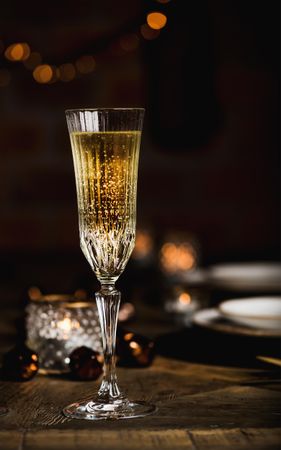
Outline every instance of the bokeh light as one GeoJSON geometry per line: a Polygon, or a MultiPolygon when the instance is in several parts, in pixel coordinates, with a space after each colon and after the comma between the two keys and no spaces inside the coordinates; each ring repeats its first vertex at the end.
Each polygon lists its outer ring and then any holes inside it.
{"type": "Polygon", "coordinates": [[[178,299],[180,303],[185,304],[190,304],[191,300],[191,296],[187,292],[183,292],[179,295],[178,299]]]}
{"type": "Polygon", "coordinates": [[[51,66],[46,64],[42,65],[40,65],[35,68],[33,72],[33,76],[35,80],[39,83],[43,84],[48,83],[52,80],[53,74],[53,70],[51,66]]]}
{"type": "Polygon", "coordinates": [[[28,44],[26,43],[16,43],[9,46],[8,46],[5,52],[5,56],[8,60],[13,61],[24,61],[28,59],[30,55],[30,48],[28,44]]]}
{"type": "Polygon", "coordinates": [[[166,24],[167,22],[167,18],[165,15],[165,14],[158,12],[152,12],[147,15],[147,22],[149,26],[153,29],[158,30],[162,29],[166,24]]]}
{"type": "Polygon", "coordinates": [[[196,255],[195,250],[191,244],[187,243],[180,243],[166,242],[162,247],[160,253],[161,266],[165,272],[172,274],[183,271],[187,271],[195,267],[196,261],[196,255]]]}
{"type": "Polygon", "coordinates": [[[136,235],[135,246],[132,253],[132,258],[135,259],[139,260],[144,259],[150,256],[153,250],[154,245],[152,236],[150,232],[146,230],[137,230],[136,235]]]}

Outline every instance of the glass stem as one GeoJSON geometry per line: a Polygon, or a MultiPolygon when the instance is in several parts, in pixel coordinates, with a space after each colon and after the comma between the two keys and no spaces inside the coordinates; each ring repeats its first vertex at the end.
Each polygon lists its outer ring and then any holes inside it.
{"type": "Polygon", "coordinates": [[[115,287],[114,283],[112,284],[101,284],[101,290],[95,294],[99,317],[102,336],[103,351],[104,355],[103,378],[98,394],[99,401],[104,402],[111,402],[116,400],[121,397],[120,391],[117,384],[115,353],[116,341],[116,334],[121,294],[115,287]]]}

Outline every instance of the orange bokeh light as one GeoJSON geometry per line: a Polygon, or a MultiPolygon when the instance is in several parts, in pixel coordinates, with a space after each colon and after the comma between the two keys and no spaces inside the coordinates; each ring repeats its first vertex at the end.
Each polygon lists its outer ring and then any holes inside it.
{"type": "Polygon", "coordinates": [[[167,22],[167,18],[165,15],[165,14],[158,12],[152,12],[147,15],[147,22],[149,26],[153,29],[158,30],[162,29],[166,24],[167,22]]]}
{"type": "Polygon", "coordinates": [[[145,258],[150,255],[153,249],[153,240],[151,235],[148,231],[144,230],[138,230],[136,234],[135,246],[132,255],[133,259],[140,259],[145,258]]]}
{"type": "Polygon", "coordinates": [[[185,304],[189,304],[191,301],[191,296],[186,292],[184,292],[180,294],[178,299],[180,303],[185,304]]]}
{"type": "Polygon", "coordinates": [[[40,65],[35,68],[33,72],[33,76],[34,78],[37,82],[42,84],[47,83],[51,81],[53,76],[53,70],[51,66],[50,65],[44,64],[45,65],[40,65]]]}
{"type": "Polygon", "coordinates": [[[28,44],[26,43],[16,43],[9,46],[8,46],[5,52],[5,57],[11,61],[24,61],[28,59],[30,55],[30,48],[28,44]]]}
{"type": "Polygon", "coordinates": [[[177,244],[171,242],[167,242],[162,246],[161,251],[161,264],[163,269],[168,273],[175,273],[179,271],[186,271],[191,269],[195,267],[196,261],[196,257],[194,249],[190,244],[186,243],[177,244]]]}

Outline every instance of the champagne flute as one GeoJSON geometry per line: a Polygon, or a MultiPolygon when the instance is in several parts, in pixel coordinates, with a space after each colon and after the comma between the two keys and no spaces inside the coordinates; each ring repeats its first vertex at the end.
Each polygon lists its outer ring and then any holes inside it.
{"type": "Polygon", "coordinates": [[[137,184],[139,154],[144,114],[144,108],[98,108],[66,110],[66,118],[71,144],[75,174],[79,219],[80,247],[100,283],[100,291],[95,294],[101,328],[104,357],[103,378],[100,388],[92,400],[73,403],[62,410],[67,417],[92,420],[105,419],[124,419],[144,416],[155,411],[155,406],[146,402],[128,400],[118,387],[115,366],[116,331],[121,294],[115,287],[115,283],[124,270],[135,244],[137,184]]]}

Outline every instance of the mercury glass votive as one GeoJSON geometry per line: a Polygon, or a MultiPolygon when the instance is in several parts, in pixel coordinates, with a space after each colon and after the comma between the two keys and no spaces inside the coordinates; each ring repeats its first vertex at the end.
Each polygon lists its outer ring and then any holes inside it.
{"type": "Polygon", "coordinates": [[[26,308],[26,325],[27,345],[39,354],[39,372],[44,373],[59,373],[68,371],[69,355],[76,348],[82,346],[87,346],[98,352],[102,350],[101,346],[100,329],[97,309],[95,303],[90,301],[79,301],[71,296],[54,294],[52,295],[43,295],[34,299],[31,298],[26,308]]]}

